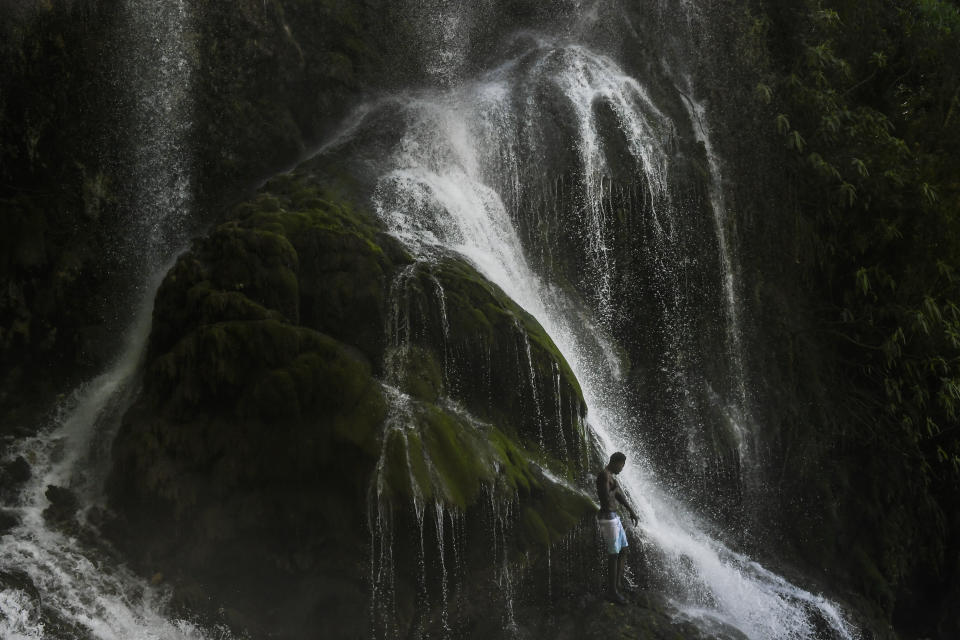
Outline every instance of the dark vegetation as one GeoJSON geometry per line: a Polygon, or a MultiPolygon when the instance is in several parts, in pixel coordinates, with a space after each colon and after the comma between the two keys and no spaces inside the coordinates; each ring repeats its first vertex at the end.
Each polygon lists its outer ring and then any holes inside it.
{"type": "Polygon", "coordinates": [[[738,177],[750,183],[734,185],[744,217],[739,222],[759,326],[756,331],[772,340],[773,363],[757,359],[757,370],[770,376],[764,388],[777,400],[767,418],[768,473],[782,508],[777,520],[793,524],[785,534],[814,569],[867,597],[904,637],[955,637],[960,631],[955,604],[960,596],[960,425],[960,126],[960,6],[941,0],[869,1],[849,2],[751,2],[735,20],[736,63],[721,62],[739,82],[720,102],[748,104],[748,91],[754,100],[747,119],[728,112],[727,136],[738,137],[738,177]]]}
{"type": "Polygon", "coordinates": [[[110,56],[108,35],[113,27],[113,16],[93,3],[77,3],[72,9],[59,2],[42,12],[19,15],[14,7],[5,7],[0,29],[0,268],[0,411],[4,415],[0,432],[12,428],[51,400],[52,395],[95,370],[98,363],[97,351],[108,311],[97,293],[116,284],[117,255],[109,250],[116,244],[111,230],[117,226],[116,185],[105,168],[111,160],[101,151],[114,148],[120,141],[111,137],[109,123],[116,114],[105,90],[108,72],[100,62],[110,56]]]}

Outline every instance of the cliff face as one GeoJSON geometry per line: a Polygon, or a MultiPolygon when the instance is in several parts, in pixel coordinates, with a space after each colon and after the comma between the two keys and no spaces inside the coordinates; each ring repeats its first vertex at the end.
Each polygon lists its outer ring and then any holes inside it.
{"type": "Polygon", "coordinates": [[[110,55],[106,44],[114,21],[111,11],[77,5],[70,9],[60,5],[5,18],[0,53],[3,63],[0,105],[0,194],[2,250],[0,254],[0,360],[3,364],[1,401],[4,429],[31,421],[55,393],[96,368],[99,329],[109,311],[104,308],[102,292],[116,285],[110,275],[118,266],[108,249],[113,245],[112,230],[117,226],[116,183],[106,171],[98,151],[118,141],[108,127],[113,109],[101,91],[110,72],[99,62],[110,55]]]}

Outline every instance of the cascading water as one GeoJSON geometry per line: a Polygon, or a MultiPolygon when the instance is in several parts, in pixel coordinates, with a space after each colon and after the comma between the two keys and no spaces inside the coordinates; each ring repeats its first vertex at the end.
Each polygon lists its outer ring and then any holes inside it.
{"type": "MultiPolygon", "coordinates": [[[[737,629],[750,638],[853,638],[857,634],[832,602],[798,588],[704,533],[696,518],[664,491],[647,459],[646,444],[638,433],[617,360],[602,332],[612,290],[609,227],[603,217],[611,214],[606,177],[609,169],[594,105],[601,100],[611,106],[638,173],[644,178],[652,223],[664,238],[683,232],[683,210],[672,203],[667,182],[675,128],[639,83],[622,72],[613,61],[582,46],[535,36],[529,49],[478,80],[443,92],[425,92],[390,101],[380,108],[401,112],[404,132],[391,153],[377,165],[382,168],[372,202],[388,229],[426,264],[448,251],[461,255],[538,320],[557,345],[580,382],[589,411],[589,424],[605,452],[624,451],[630,461],[622,480],[639,508],[640,524],[637,533],[651,553],[650,564],[666,576],[666,589],[679,615],[697,621],[706,628],[718,623],[737,629]],[[523,247],[519,203],[546,150],[538,144],[550,106],[541,101],[544,94],[562,102],[575,121],[570,125],[581,190],[580,212],[596,321],[585,320],[570,292],[544,278],[523,247]]],[[[663,293],[665,313],[675,304],[669,291],[663,293]]],[[[733,273],[728,269],[723,281],[729,283],[733,273]]],[[[658,250],[667,251],[671,245],[667,240],[658,250]]],[[[681,353],[683,345],[675,341],[672,346],[681,353]]]]}
{"type": "Polygon", "coordinates": [[[129,0],[121,10],[128,29],[118,36],[121,40],[118,75],[133,107],[128,120],[130,147],[129,151],[126,235],[120,247],[137,291],[131,316],[117,315],[124,337],[116,356],[102,374],[77,388],[35,437],[20,441],[8,455],[13,459],[20,455],[31,465],[31,478],[6,509],[16,515],[20,523],[4,535],[0,553],[0,572],[19,578],[0,591],[0,636],[7,640],[62,638],[126,640],[132,638],[196,639],[228,636],[224,630],[206,631],[187,621],[167,619],[163,613],[166,596],[122,566],[99,542],[87,514],[100,502],[113,436],[138,387],[139,373],[150,330],[154,296],[175,255],[184,244],[191,206],[191,165],[188,142],[191,113],[189,93],[191,59],[187,35],[190,17],[184,0],[149,2],[129,0]],[[46,512],[50,485],[68,490],[77,500],[78,511],[51,517],[46,512]]]}

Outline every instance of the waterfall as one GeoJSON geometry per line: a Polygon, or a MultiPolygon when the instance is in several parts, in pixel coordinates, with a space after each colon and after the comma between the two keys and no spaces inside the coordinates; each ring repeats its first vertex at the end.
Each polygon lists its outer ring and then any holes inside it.
{"type": "MultiPolygon", "coordinates": [[[[391,153],[374,162],[380,173],[372,203],[383,222],[424,263],[449,250],[465,258],[540,322],[566,359],[580,383],[589,411],[589,425],[607,454],[619,449],[627,454],[629,463],[621,478],[641,517],[635,535],[654,556],[650,561],[668,576],[668,594],[679,615],[705,624],[723,623],[754,639],[822,637],[818,628],[825,627],[832,638],[853,639],[857,634],[834,603],[795,586],[704,532],[696,517],[665,489],[648,460],[648,445],[638,433],[620,374],[621,366],[602,329],[611,291],[608,227],[602,218],[608,214],[605,151],[593,105],[599,98],[611,105],[638,173],[645,177],[653,225],[663,237],[681,232],[684,210],[672,203],[666,182],[675,127],[637,80],[628,76],[609,58],[581,46],[536,36],[527,50],[477,80],[446,90],[424,90],[390,101],[380,107],[401,113],[404,131],[391,153]],[[570,128],[582,183],[582,231],[596,302],[593,322],[584,322],[567,290],[548,280],[523,247],[517,203],[542,159],[541,128],[550,106],[537,98],[547,94],[566,104],[576,120],[570,128]]],[[[724,256],[725,280],[728,284],[732,273],[724,256]]],[[[722,294],[730,301],[732,288],[722,294]]]]}
{"type": "MultiPolygon", "coordinates": [[[[669,385],[671,408],[678,419],[696,402],[691,370],[712,354],[694,353],[696,310],[683,287],[697,257],[691,248],[694,223],[672,184],[681,127],[663,97],[663,79],[656,88],[628,72],[590,34],[611,32],[610,17],[622,18],[616,0],[559,0],[534,9],[541,14],[557,6],[557,26],[551,34],[519,30],[506,38],[497,67],[475,74],[474,46],[489,60],[493,47],[479,45],[477,31],[494,29],[496,1],[411,0],[411,16],[425,25],[418,57],[430,87],[364,104],[317,154],[357,153],[376,181],[370,201],[383,224],[417,259],[391,284],[384,393],[390,403],[382,447],[398,442],[409,457],[410,399],[398,389],[411,332],[404,287],[415,272],[452,253],[465,259],[542,325],[579,381],[588,410],[587,427],[605,455],[619,449],[629,457],[621,480],[641,516],[630,537],[644,546],[677,618],[737,629],[750,639],[855,638],[859,635],[836,604],[791,583],[713,536],[658,472],[652,454],[658,443],[646,439],[649,417],[637,414],[615,332],[618,289],[617,215],[641,212],[649,259],[651,306],[660,352],[650,368],[669,385]],[[566,250],[574,244],[578,252],[577,279],[561,272],[566,250]],[[397,131],[378,131],[380,113],[397,131]],[[376,148],[365,152],[363,140],[377,139],[376,148]]],[[[29,460],[33,477],[5,507],[19,522],[2,537],[0,572],[25,578],[0,592],[0,637],[18,639],[226,638],[230,632],[166,617],[167,594],[132,574],[96,538],[96,512],[112,439],[138,387],[155,294],[164,273],[187,239],[192,211],[190,11],[185,0],[125,0],[119,79],[129,92],[130,188],[124,251],[137,292],[132,313],[117,320],[123,329],[116,356],[101,374],[73,391],[37,435],[18,442],[7,455],[29,460]],[[69,489],[82,506],[66,529],[45,517],[49,485],[69,489]]],[[[732,375],[734,397],[717,400],[730,410],[741,459],[751,454],[749,408],[735,258],[722,186],[721,161],[711,141],[706,105],[698,101],[689,77],[668,71],[686,118],[685,126],[705,148],[713,235],[706,261],[721,265],[716,298],[723,302],[726,367],[732,375]]],[[[411,500],[415,562],[419,564],[418,601],[438,604],[439,629],[449,630],[460,592],[449,586],[465,582],[465,514],[414,492],[411,500]],[[429,583],[426,542],[437,541],[439,589],[429,583]]],[[[387,500],[381,455],[368,502],[373,597],[369,616],[373,633],[397,633],[396,516],[387,500]]],[[[519,503],[487,489],[481,504],[492,521],[492,563],[504,628],[516,630],[522,611],[513,604],[522,584],[509,555],[519,503]]],[[[560,370],[549,380],[535,370],[529,341],[523,330],[519,366],[540,422],[540,446],[554,437],[543,426],[564,421],[560,370]],[[537,391],[555,387],[556,407],[537,391]]],[[[440,280],[432,277],[444,335],[443,373],[447,390],[455,393],[449,374],[447,298],[440,280]]],[[[566,555],[555,548],[546,556],[548,596],[559,587],[566,555]]],[[[557,438],[585,468],[589,443],[567,441],[561,428],[557,438]]],[[[689,25],[696,15],[696,0],[682,0],[679,17],[689,25]]],[[[670,3],[658,0],[656,13],[663,21],[670,3]]]]}
{"type": "Polygon", "coordinates": [[[118,103],[131,105],[124,119],[128,130],[125,206],[127,215],[119,248],[136,291],[132,302],[121,292],[114,304],[131,307],[130,313],[117,312],[122,338],[116,355],[102,373],[71,392],[36,436],[20,441],[8,454],[11,459],[21,456],[31,464],[32,476],[12,503],[3,506],[18,517],[19,524],[4,535],[0,553],[0,572],[27,577],[0,592],[0,637],[11,640],[65,637],[98,640],[227,638],[225,629],[205,630],[186,620],[169,620],[163,613],[168,596],[116,563],[116,556],[97,542],[91,509],[101,501],[111,442],[123,415],[138,390],[139,374],[150,330],[154,296],[166,271],[185,243],[192,203],[192,167],[189,143],[192,109],[189,92],[192,64],[188,40],[189,14],[185,0],[127,0],[121,11],[125,28],[118,36],[118,79],[125,94],[116,96],[118,103]],[[43,514],[48,504],[47,486],[66,488],[79,499],[75,520],[61,528],[43,514]]]}

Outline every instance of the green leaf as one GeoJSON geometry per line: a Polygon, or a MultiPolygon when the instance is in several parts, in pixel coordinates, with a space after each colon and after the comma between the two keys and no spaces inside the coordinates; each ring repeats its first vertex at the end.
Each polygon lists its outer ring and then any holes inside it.
{"type": "Polygon", "coordinates": [[[904,185],[905,181],[902,175],[898,172],[891,169],[884,172],[884,177],[891,181],[895,186],[900,187],[904,185]]]}
{"type": "Polygon", "coordinates": [[[870,283],[868,274],[867,269],[861,267],[856,273],[855,277],[858,285],[865,296],[870,290],[870,283]]]}
{"type": "Polygon", "coordinates": [[[936,203],[939,199],[936,188],[928,183],[925,182],[921,184],[921,192],[924,198],[928,203],[932,204],[936,203]]]}
{"type": "Polygon", "coordinates": [[[865,177],[869,177],[869,172],[864,162],[859,159],[854,157],[851,161],[851,163],[855,169],[856,169],[860,176],[865,177]]]}
{"type": "Polygon", "coordinates": [[[926,316],[922,312],[918,311],[914,313],[914,321],[917,326],[924,334],[929,335],[930,331],[926,316]]]}
{"type": "Polygon", "coordinates": [[[847,204],[852,207],[856,199],[857,194],[856,189],[853,185],[847,182],[843,182],[840,187],[841,194],[845,197],[847,204]]]}
{"type": "Polygon", "coordinates": [[[814,12],[814,17],[819,21],[829,26],[838,26],[842,23],[840,17],[837,11],[830,9],[822,9],[814,12]]]}
{"type": "Polygon", "coordinates": [[[804,139],[798,131],[794,130],[787,136],[788,140],[788,148],[795,148],[798,152],[802,152],[805,147],[806,143],[804,139]]]}
{"type": "Polygon", "coordinates": [[[761,82],[756,85],[754,92],[754,94],[757,99],[765,104],[769,104],[772,100],[773,94],[772,89],[767,85],[761,82]]]}
{"type": "Polygon", "coordinates": [[[823,128],[832,134],[837,134],[841,129],[839,113],[830,113],[822,117],[821,121],[823,128]]]}
{"type": "Polygon", "coordinates": [[[779,134],[787,134],[790,130],[790,123],[788,118],[786,114],[780,113],[775,118],[776,127],[779,134]]]}
{"type": "MultiPolygon", "coordinates": [[[[954,270],[952,266],[940,259],[937,259],[937,267],[938,271],[942,277],[946,278],[949,282],[953,282],[954,278],[954,270]]],[[[953,306],[951,302],[951,306],[953,306]]]]}
{"type": "Polygon", "coordinates": [[[942,322],[943,318],[939,307],[934,299],[929,296],[925,296],[923,303],[923,310],[926,316],[938,322],[942,322]]]}

